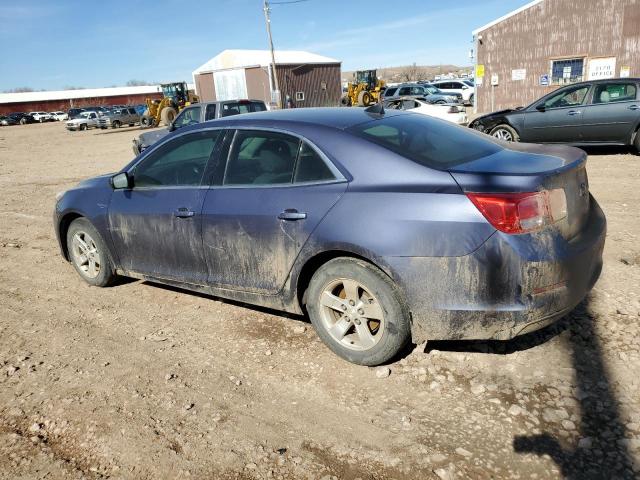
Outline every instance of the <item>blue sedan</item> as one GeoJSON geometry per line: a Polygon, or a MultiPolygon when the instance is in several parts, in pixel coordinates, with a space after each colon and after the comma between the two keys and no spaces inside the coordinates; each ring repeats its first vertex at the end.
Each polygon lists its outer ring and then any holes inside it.
{"type": "Polygon", "coordinates": [[[585,152],[571,147],[512,144],[426,116],[374,108],[364,109],[297,109],[249,114],[206,122],[176,131],[145,151],[117,173],[89,179],[58,196],[53,220],[63,256],[89,285],[108,286],[118,274],[176,286],[256,305],[309,315],[318,335],[336,354],[356,364],[377,365],[394,359],[409,343],[435,339],[506,339],[546,326],[575,307],[592,288],[601,271],[606,219],[588,189],[585,152]]]}

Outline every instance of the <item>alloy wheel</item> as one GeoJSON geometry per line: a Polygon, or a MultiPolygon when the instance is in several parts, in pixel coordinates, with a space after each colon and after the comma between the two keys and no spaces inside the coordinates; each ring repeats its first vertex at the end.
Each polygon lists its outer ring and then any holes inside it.
{"type": "Polygon", "coordinates": [[[511,133],[505,129],[501,128],[500,128],[495,131],[494,131],[492,135],[496,138],[504,141],[511,142],[513,141],[513,137],[511,133]]]}
{"type": "Polygon", "coordinates": [[[383,336],[385,325],[383,309],[377,298],[362,284],[352,279],[342,279],[333,280],[323,288],[320,299],[320,314],[322,323],[332,338],[347,348],[360,351],[368,350],[377,344],[383,336]]]}
{"type": "Polygon", "coordinates": [[[73,260],[77,267],[83,274],[89,278],[96,278],[99,274],[102,266],[100,256],[95,242],[89,234],[83,231],[78,231],[74,236],[72,242],[71,251],[73,260]]]}

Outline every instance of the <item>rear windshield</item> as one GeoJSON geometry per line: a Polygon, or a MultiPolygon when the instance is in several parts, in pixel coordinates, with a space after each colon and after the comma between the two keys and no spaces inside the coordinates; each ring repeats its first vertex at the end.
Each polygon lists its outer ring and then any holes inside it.
{"type": "Polygon", "coordinates": [[[482,134],[419,114],[405,114],[388,116],[379,120],[368,122],[350,127],[348,131],[425,166],[437,169],[443,169],[469,162],[500,151],[501,147],[482,134]]]}
{"type": "Polygon", "coordinates": [[[239,102],[229,102],[222,105],[222,111],[221,115],[222,117],[245,113],[265,111],[266,109],[264,103],[260,102],[241,101],[239,102]]]}

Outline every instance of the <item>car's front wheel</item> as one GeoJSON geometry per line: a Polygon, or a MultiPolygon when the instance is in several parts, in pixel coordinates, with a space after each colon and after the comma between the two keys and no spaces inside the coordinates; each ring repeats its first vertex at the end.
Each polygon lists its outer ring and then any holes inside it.
{"type": "Polygon", "coordinates": [[[112,283],[116,276],[110,256],[106,246],[104,242],[97,231],[89,221],[85,218],[78,218],[71,223],[67,232],[67,245],[69,258],[75,269],[85,281],[91,285],[102,287],[107,286],[112,283]]]}
{"type": "Polygon", "coordinates": [[[510,126],[505,124],[502,124],[492,129],[490,134],[497,139],[509,142],[519,142],[520,139],[517,131],[510,126]]]}
{"type": "Polygon", "coordinates": [[[396,357],[410,341],[411,335],[408,309],[398,288],[389,277],[376,267],[362,260],[345,257],[339,257],[328,262],[319,268],[313,276],[308,288],[306,307],[316,332],[332,351],[341,357],[353,363],[370,366],[380,365],[396,357]]]}

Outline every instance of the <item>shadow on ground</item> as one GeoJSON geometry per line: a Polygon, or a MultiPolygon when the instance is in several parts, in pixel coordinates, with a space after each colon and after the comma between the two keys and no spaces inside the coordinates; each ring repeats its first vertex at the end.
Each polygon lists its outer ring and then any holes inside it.
{"type": "Polygon", "coordinates": [[[569,349],[576,380],[580,412],[579,433],[580,441],[576,440],[573,445],[551,432],[544,432],[540,435],[518,436],[513,439],[514,452],[526,454],[547,455],[560,467],[563,478],[574,479],[635,479],[632,467],[633,463],[626,445],[626,428],[620,416],[620,409],[604,358],[601,342],[596,333],[595,324],[597,316],[592,312],[588,298],[572,312],[558,322],[544,329],[507,341],[481,341],[431,342],[427,345],[428,351],[435,349],[449,351],[483,352],[491,354],[508,354],[529,349],[546,342],[554,336],[564,333],[566,340],[563,344],[569,349]]]}

